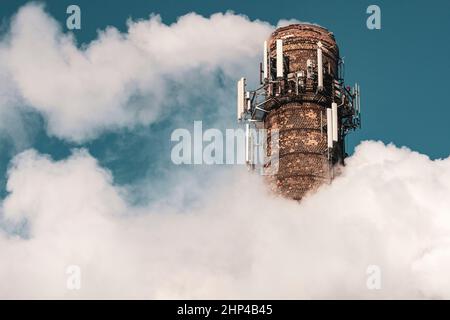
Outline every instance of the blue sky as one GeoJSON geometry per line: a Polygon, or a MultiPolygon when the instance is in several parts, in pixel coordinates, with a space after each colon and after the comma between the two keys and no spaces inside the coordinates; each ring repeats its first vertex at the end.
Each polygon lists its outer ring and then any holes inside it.
{"type": "MultiPolygon", "coordinates": [[[[450,3],[443,1],[278,1],[276,5],[271,1],[122,1],[45,1],[47,11],[65,26],[66,9],[69,4],[77,3],[82,9],[82,29],[74,32],[79,45],[90,42],[97,37],[97,30],[111,25],[125,32],[127,18],[146,19],[152,13],[161,14],[164,23],[169,24],[176,21],[177,17],[193,11],[206,17],[216,12],[230,11],[274,24],[281,19],[296,19],[320,24],[334,32],[346,64],[346,82],[351,85],[355,82],[360,83],[362,94],[362,129],[348,136],[348,153],[362,140],[380,140],[386,143],[392,142],[399,146],[405,146],[434,158],[446,158],[449,154],[450,127],[448,123],[450,113],[448,100],[444,97],[448,87],[447,75],[450,70],[448,32],[450,28],[450,3]],[[366,25],[366,7],[371,4],[377,4],[381,7],[382,21],[382,30],[367,30],[366,25]]],[[[168,117],[148,126],[104,134],[93,140],[82,144],[104,166],[113,172],[115,181],[121,184],[128,184],[144,177],[161,178],[174,168],[169,164],[170,150],[168,144],[161,144],[161,140],[167,141],[175,125],[168,117]]],[[[31,146],[41,152],[49,154],[55,159],[68,157],[71,148],[81,146],[48,136],[45,129],[45,122],[40,115],[34,114],[30,134],[31,146]]],[[[26,1],[10,1],[1,3],[2,33],[7,28],[10,18],[26,1]]],[[[13,149],[7,142],[3,142],[0,169],[4,177],[10,159],[14,156],[13,149]]],[[[213,117],[218,111],[210,108],[198,113],[187,112],[181,115],[186,122],[213,117]]],[[[6,179],[2,178],[2,194],[6,179]]],[[[230,118],[223,121],[229,123],[234,120],[230,118]]]]}

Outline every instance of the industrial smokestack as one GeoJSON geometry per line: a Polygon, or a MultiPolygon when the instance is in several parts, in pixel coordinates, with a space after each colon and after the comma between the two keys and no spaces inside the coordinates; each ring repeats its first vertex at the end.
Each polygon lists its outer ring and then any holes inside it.
{"type": "Polygon", "coordinates": [[[276,30],[264,44],[264,68],[266,77],[262,87],[250,93],[251,106],[247,118],[251,125],[267,128],[269,135],[274,129],[279,131],[279,147],[272,151],[269,142],[265,147],[270,160],[272,153],[277,151],[278,171],[268,179],[276,191],[289,198],[300,200],[308,193],[315,190],[322,184],[330,180],[332,176],[332,167],[338,163],[343,164],[345,156],[344,138],[348,131],[360,126],[359,109],[359,87],[352,91],[347,89],[341,76],[343,64],[339,56],[339,50],[333,34],[324,28],[308,24],[293,24],[276,30]]]}

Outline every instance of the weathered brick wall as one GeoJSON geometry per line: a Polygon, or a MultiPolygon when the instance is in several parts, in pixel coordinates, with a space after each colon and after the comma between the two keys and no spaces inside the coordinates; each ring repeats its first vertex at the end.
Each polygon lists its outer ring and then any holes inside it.
{"type": "MultiPolygon", "coordinates": [[[[279,161],[278,172],[269,178],[272,187],[275,191],[289,198],[299,200],[309,192],[316,190],[319,186],[330,180],[330,165],[328,159],[326,124],[326,107],[330,105],[332,90],[324,91],[321,95],[317,95],[313,79],[306,82],[306,90],[300,97],[286,91],[277,98],[278,102],[271,105],[271,110],[265,119],[264,125],[270,135],[272,129],[279,129],[279,161]]],[[[283,39],[283,51],[289,60],[289,73],[307,69],[307,60],[311,59],[316,65],[317,55],[317,42],[321,41],[324,46],[323,59],[328,68],[325,86],[330,87],[329,83],[332,79],[337,77],[339,52],[333,35],[325,29],[314,25],[292,25],[276,30],[269,39],[269,56],[276,57],[276,39],[283,39]]],[[[268,154],[271,154],[270,143],[268,140],[268,154]]]]}

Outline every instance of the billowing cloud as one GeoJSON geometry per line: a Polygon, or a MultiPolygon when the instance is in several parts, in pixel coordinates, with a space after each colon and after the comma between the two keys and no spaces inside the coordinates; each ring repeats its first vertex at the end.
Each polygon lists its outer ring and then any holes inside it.
{"type": "MultiPolygon", "coordinates": [[[[431,161],[428,157],[406,149],[375,142],[363,142],[349,159],[342,175],[300,203],[277,198],[268,193],[261,179],[242,170],[233,169],[226,175],[212,176],[206,189],[198,190],[201,200],[194,208],[186,208],[185,204],[172,201],[149,207],[134,207],[127,203],[126,191],[114,185],[111,175],[85,151],[77,151],[68,159],[56,162],[33,151],[27,151],[15,157],[9,173],[8,188],[10,193],[3,203],[3,214],[10,224],[22,225],[25,218],[28,222],[22,236],[2,235],[0,239],[0,297],[5,298],[244,298],[450,298],[450,283],[445,280],[450,266],[450,159],[431,161]],[[82,271],[82,286],[79,291],[66,290],[66,267],[70,265],[79,265],[82,271]],[[381,290],[368,290],[366,283],[370,276],[366,272],[371,264],[381,269],[381,290]]],[[[186,192],[195,192],[185,176],[186,192]]]]}
{"type": "Polygon", "coordinates": [[[79,48],[71,33],[63,33],[58,22],[45,13],[41,5],[30,4],[21,8],[13,19],[8,33],[4,37],[0,45],[0,91],[5,82],[15,90],[4,90],[0,96],[11,96],[42,114],[47,122],[49,134],[73,141],[84,141],[106,130],[151,123],[160,117],[163,111],[171,110],[176,107],[186,107],[190,96],[214,97],[218,108],[226,104],[228,110],[235,100],[221,97],[220,93],[223,89],[223,80],[218,79],[218,74],[233,82],[227,89],[234,88],[235,79],[243,75],[257,73],[257,62],[260,58],[262,42],[272,30],[272,25],[258,21],[250,21],[247,17],[229,13],[223,14],[219,13],[207,18],[193,13],[182,16],[174,24],[165,25],[159,16],[153,15],[148,20],[128,21],[128,32],[122,33],[112,26],[99,33],[97,39],[79,48]]]}
{"type": "MultiPolygon", "coordinates": [[[[26,124],[22,116],[25,109],[23,107],[23,102],[14,84],[12,83],[10,75],[7,71],[7,68],[4,59],[2,59],[2,47],[0,41],[0,139],[0,144],[2,144],[8,140],[13,142],[13,146],[18,150],[22,149],[28,144],[28,140],[26,124]]],[[[2,148],[2,153],[5,153],[5,148],[2,148]]]]}

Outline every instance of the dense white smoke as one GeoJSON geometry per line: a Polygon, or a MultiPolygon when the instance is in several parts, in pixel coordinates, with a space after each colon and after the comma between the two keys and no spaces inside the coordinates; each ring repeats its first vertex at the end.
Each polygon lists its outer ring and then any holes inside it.
{"type": "Polygon", "coordinates": [[[163,110],[186,105],[190,96],[214,97],[217,109],[226,104],[228,111],[231,105],[229,97],[220,94],[225,90],[217,78],[217,72],[227,79],[234,80],[243,75],[256,73],[261,54],[262,42],[274,28],[266,22],[250,21],[247,17],[230,13],[222,14],[218,13],[206,18],[193,13],[180,17],[177,22],[170,25],[164,24],[159,16],[151,16],[148,20],[128,21],[128,33],[120,33],[114,26],[99,32],[97,39],[79,49],[72,35],[63,32],[58,22],[45,13],[41,5],[30,4],[21,8],[13,19],[9,31],[0,43],[0,110],[6,106],[5,100],[28,105],[42,114],[46,119],[49,133],[58,137],[78,142],[93,138],[103,131],[151,123],[160,117],[163,110]]]}
{"type": "MultiPolygon", "coordinates": [[[[27,238],[3,235],[0,241],[0,298],[17,298],[247,298],[450,298],[450,284],[447,272],[450,266],[450,159],[431,161],[428,157],[406,149],[375,142],[363,142],[349,160],[341,176],[301,203],[277,198],[267,193],[262,181],[243,170],[232,170],[232,174],[214,176],[207,187],[199,191],[204,195],[199,206],[186,210],[183,203],[139,208],[127,204],[125,191],[113,185],[111,175],[84,151],[76,151],[68,160],[57,162],[29,150],[17,156],[9,173],[8,188],[10,194],[3,203],[3,213],[12,225],[27,217],[27,238]],[[82,271],[82,286],[80,291],[67,291],[65,270],[68,265],[79,265],[82,271]],[[372,264],[381,269],[381,290],[369,290],[366,283],[370,276],[366,272],[372,264]]],[[[185,192],[192,192],[192,184],[184,177],[185,192]]]]}

